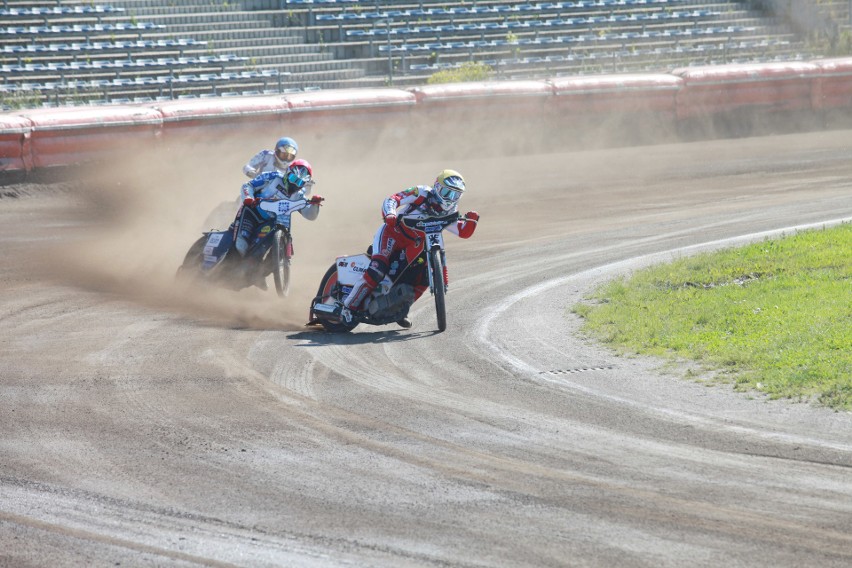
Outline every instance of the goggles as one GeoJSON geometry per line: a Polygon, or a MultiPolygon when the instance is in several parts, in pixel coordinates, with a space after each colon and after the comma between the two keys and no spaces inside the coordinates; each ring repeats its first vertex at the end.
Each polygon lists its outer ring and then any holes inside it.
{"type": "Polygon", "coordinates": [[[289,183],[299,188],[302,188],[312,178],[305,168],[297,168],[288,173],[287,178],[289,183]]]}
{"type": "Polygon", "coordinates": [[[439,184],[438,193],[441,198],[446,201],[450,201],[454,202],[459,200],[463,192],[463,191],[451,188],[439,184]]]}
{"type": "Polygon", "coordinates": [[[290,162],[294,160],[296,156],[296,149],[291,146],[282,146],[275,149],[275,153],[277,157],[281,160],[285,161],[290,162]]]}

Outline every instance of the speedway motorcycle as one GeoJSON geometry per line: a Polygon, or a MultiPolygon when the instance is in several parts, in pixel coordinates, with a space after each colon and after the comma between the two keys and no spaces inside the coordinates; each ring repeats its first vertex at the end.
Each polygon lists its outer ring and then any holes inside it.
{"type": "Polygon", "coordinates": [[[291,259],[293,255],[293,245],[290,230],[292,214],[310,205],[309,199],[292,200],[261,200],[257,207],[274,215],[257,226],[250,241],[248,251],[244,259],[234,247],[234,228],[223,231],[216,230],[205,232],[190,248],[178,272],[178,277],[190,276],[237,290],[254,285],[266,290],[266,278],[272,273],[276,292],[283,298],[289,293],[291,259]]]}
{"type": "Polygon", "coordinates": [[[415,299],[415,287],[427,285],[434,298],[439,331],[445,331],[447,324],[445,298],[447,287],[444,275],[446,260],[442,230],[460,220],[460,215],[456,212],[442,217],[419,219],[400,216],[398,222],[403,230],[408,232],[415,244],[396,253],[389,261],[389,272],[359,309],[351,311],[351,321],[345,321],[341,316],[343,301],[370,265],[371,245],[365,253],[338,257],[322,278],[316,297],[311,301],[309,325],[320,325],[328,332],[349,332],[359,324],[382,325],[396,322],[406,317],[415,299]]]}

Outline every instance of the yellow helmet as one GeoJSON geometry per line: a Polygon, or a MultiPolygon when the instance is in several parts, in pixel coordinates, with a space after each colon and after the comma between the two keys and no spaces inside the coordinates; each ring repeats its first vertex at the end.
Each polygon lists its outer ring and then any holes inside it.
{"type": "Polygon", "coordinates": [[[433,186],[434,194],[439,204],[440,209],[444,211],[448,211],[455,207],[463,193],[465,189],[465,182],[463,177],[459,172],[450,169],[446,169],[439,173],[433,186]]]}

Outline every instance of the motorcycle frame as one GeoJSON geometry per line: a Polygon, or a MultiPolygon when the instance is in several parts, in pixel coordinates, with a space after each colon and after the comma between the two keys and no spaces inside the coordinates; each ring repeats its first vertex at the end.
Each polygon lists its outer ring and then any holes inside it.
{"type": "MultiPolygon", "coordinates": [[[[440,255],[440,262],[446,266],[446,256],[444,244],[443,231],[446,227],[458,221],[459,217],[458,212],[439,218],[421,219],[400,217],[399,225],[403,232],[416,246],[405,247],[406,253],[412,249],[411,259],[403,269],[391,281],[391,285],[387,293],[399,284],[408,281],[407,273],[418,265],[417,259],[423,256],[430,293],[434,298],[438,282],[444,287],[442,291],[446,293],[447,289],[442,272],[436,275],[436,269],[432,262],[431,252],[437,250],[440,255]],[[415,232],[410,235],[409,230],[415,232]]],[[[316,296],[311,309],[311,318],[327,319],[327,310],[316,311],[315,306],[328,296],[316,296]]],[[[359,255],[345,255],[338,257],[335,261],[337,282],[334,286],[340,286],[343,292],[340,275],[342,259],[359,255]]],[[[357,321],[356,325],[362,323],[373,325],[381,325],[388,322],[372,322],[370,317],[366,317],[353,313],[357,321]]],[[[371,256],[368,250],[367,259],[371,256]]],[[[410,254],[406,254],[406,260],[410,254]]],[[[343,298],[335,298],[339,301],[343,298]]]]}

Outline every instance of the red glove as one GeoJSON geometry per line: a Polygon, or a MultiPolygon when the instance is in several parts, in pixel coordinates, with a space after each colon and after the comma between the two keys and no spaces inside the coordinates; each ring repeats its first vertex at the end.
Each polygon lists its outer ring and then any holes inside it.
{"type": "Polygon", "coordinates": [[[473,234],[477,226],[477,222],[479,218],[479,214],[474,211],[471,211],[466,214],[464,218],[458,221],[459,236],[465,239],[470,238],[473,234]]]}
{"type": "Polygon", "coordinates": [[[325,200],[322,196],[318,195],[314,195],[309,198],[309,203],[313,205],[321,205],[321,202],[325,200]]]}
{"type": "Polygon", "coordinates": [[[260,198],[255,198],[249,197],[244,199],[243,203],[245,206],[252,207],[256,206],[261,202],[260,198]]]}
{"type": "Polygon", "coordinates": [[[397,216],[394,214],[389,214],[385,216],[384,221],[387,227],[391,229],[395,228],[397,224],[397,216]]]}

